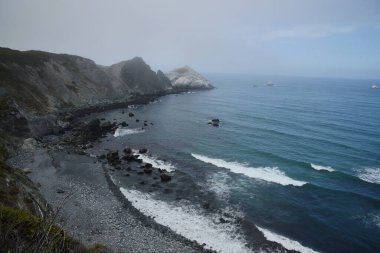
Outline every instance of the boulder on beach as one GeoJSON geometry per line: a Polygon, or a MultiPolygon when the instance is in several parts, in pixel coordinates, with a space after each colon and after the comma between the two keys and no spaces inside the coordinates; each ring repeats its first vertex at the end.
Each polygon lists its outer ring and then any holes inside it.
{"type": "Polygon", "coordinates": [[[134,113],[130,112],[129,111],[129,115],[128,113],[129,117],[134,117],[134,113]]]}
{"type": "Polygon", "coordinates": [[[56,192],[60,194],[62,194],[66,192],[62,189],[57,189],[56,192]]]}
{"type": "Polygon", "coordinates": [[[125,127],[129,125],[124,121],[121,123],[121,126],[125,127]]]}

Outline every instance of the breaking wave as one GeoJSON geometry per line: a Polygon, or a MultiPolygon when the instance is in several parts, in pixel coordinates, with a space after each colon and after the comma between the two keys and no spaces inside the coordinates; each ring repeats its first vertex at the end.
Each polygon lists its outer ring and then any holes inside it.
{"type": "Polygon", "coordinates": [[[218,167],[227,169],[234,173],[243,174],[249,177],[263,180],[284,185],[303,186],[306,182],[293,179],[285,175],[285,173],[281,171],[276,167],[249,167],[246,165],[236,162],[228,162],[221,159],[210,158],[202,155],[194,154],[190,154],[195,158],[203,162],[211,164],[218,167]]]}
{"type": "Polygon", "coordinates": [[[336,171],[331,167],[327,166],[324,166],[313,164],[312,163],[310,164],[312,168],[319,171],[323,170],[331,172],[336,171]]]}
{"type": "Polygon", "coordinates": [[[318,252],[304,246],[298,242],[290,239],[278,234],[272,232],[266,229],[256,226],[264,235],[265,238],[269,241],[277,242],[278,243],[288,250],[294,250],[303,253],[318,253],[318,252]]]}
{"type": "Polygon", "coordinates": [[[179,206],[155,199],[150,194],[144,193],[134,190],[128,190],[121,187],[120,189],[124,196],[131,202],[133,206],[145,215],[150,216],[158,223],[168,227],[177,233],[191,240],[195,240],[200,244],[205,244],[205,248],[216,250],[217,252],[236,253],[240,253],[253,252],[245,246],[246,242],[238,234],[234,225],[230,223],[219,223],[215,221],[217,217],[206,216],[194,207],[183,201],[179,203],[179,206]]]}
{"type": "Polygon", "coordinates": [[[357,170],[357,176],[361,179],[368,182],[373,183],[380,184],[380,167],[378,168],[364,168],[360,170],[357,170]]]}
{"type": "Polygon", "coordinates": [[[152,156],[145,154],[139,154],[139,158],[141,158],[142,159],[144,163],[149,163],[153,165],[153,167],[164,169],[169,172],[173,171],[177,168],[169,162],[161,160],[153,156],[152,156]]]}
{"type": "Polygon", "coordinates": [[[114,137],[118,137],[128,135],[141,133],[145,132],[145,130],[140,128],[132,129],[118,128],[115,130],[114,137]]]}

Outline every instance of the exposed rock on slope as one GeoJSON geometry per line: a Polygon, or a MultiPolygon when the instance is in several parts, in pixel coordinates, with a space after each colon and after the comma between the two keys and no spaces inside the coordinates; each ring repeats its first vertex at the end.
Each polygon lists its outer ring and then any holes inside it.
{"type": "Polygon", "coordinates": [[[105,68],[106,71],[110,76],[115,77],[121,82],[125,84],[128,88],[131,93],[146,94],[150,94],[159,93],[165,91],[170,90],[172,85],[169,79],[160,70],[156,73],[151,70],[149,66],[145,63],[141,57],[136,57],[132,59],[115,64],[105,68]]]}
{"type": "Polygon", "coordinates": [[[193,89],[210,89],[214,88],[208,80],[204,77],[195,71],[191,68],[187,66],[180,68],[178,68],[167,73],[166,74],[166,75],[170,80],[174,88],[193,89]]]}
{"type": "Polygon", "coordinates": [[[19,106],[42,113],[51,112],[61,109],[74,107],[78,108],[101,104],[113,103],[127,100],[131,94],[136,93],[143,95],[156,93],[171,89],[171,85],[168,79],[163,77],[162,72],[155,73],[150,68],[141,58],[135,58],[129,61],[125,61],[108,67],[104,67],[97,65],[91,60],[77,56],[62,54],[58,54],[36,51],[27,51],[23,52],[4,48],[0,48],[0,75],[1,93],[5,92],[14,97],[19,106]]]}
{"type": "Polygon", "coordinates": [[[16,109],[13,113],[20,118],[25,118],[33,135],[41,135],[57,124],[55,116],[58,112],[126,102],[139,95],[151,95],[168,93],[172,90],[172,86],[168,78],[160,71],[156,73],[140,58],[136,58],[107,67],[97,65],[91,60],[77,56],[62,54],[56,54],[38,51],[19,51],[0,47],[0,100],[5,100],[16,109]]]}

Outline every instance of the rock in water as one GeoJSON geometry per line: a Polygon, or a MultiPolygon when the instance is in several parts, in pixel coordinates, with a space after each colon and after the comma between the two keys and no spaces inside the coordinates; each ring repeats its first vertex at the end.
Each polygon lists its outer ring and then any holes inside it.
{"type": "Polygon", "coordinates": [[[146,168],[145,167],[144,172],[148,174],[152,173],[153,170],[150,168],[146,168]]]}
{"type": "Polygon", "coordinates": [[[161,181],[166,182],[170,181],[172,178],[172,176],[166,173],[161,173],[163,174],[160,174],[161,181]]]}
{"type": "Polygon", "coordinates": [[[132,149],[130,147],[126,146],[124,149],[124,153],[129,154],[133,153],[132,152],[132,149]]]}
{"type": "Polygon", "coordinates": [[[167,73],[166,74],[167,78],[168,77],[172,84],[174,88],[185,89],[210,89],[214,88],[208,80],[204,77],[195,71],[191,68],[187,66],[180,68],[178,68],[167,73]]]}
{"type": "Polygon", "coordinates": [[[147,153],[147,149],[145,148],[141,148],[140,150],[139,148],[139,153],[142,154],[147,153]]]}

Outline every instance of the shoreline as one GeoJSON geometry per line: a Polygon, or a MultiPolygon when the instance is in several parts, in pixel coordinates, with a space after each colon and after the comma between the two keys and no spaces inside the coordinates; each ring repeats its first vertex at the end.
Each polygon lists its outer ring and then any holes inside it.
{"type": "MultiPolygon", "coordinates": [[[[73,236],[81,240],[84,244],[88,245],[99,242],[114,250],[124,250],[129,239],[121,234],[128,234],[128,227],[111,229],[105,223],[103,215],[97,215],[96,211],[106,212],[103,207],[98,209],[94,203],[97,196],[104,199],[104,195],[110,199],[106,205],[109,209],[119,208],[119,212],[127,213],[122,222],[112,211],[107,212],[114,224],[132,223],[135,230],[149,234],[151,248],[148,252],[177,252],[178,247],[182,248],[181,252],[215,252],[204,248],[198,243],[178,234],[171,229],[158,223],[135,208],[129,200],[122,194],[120,190],[113,182],[107,168],[95,158],[78,151],[76,144],[62,146],[61,141],[64,135],[59,134],[55,135],[45,135],[26,149],[22,147],[17,150],[10,159],[10,163],[14,166],[28,168],[31,172],[28,177],[38,186],[41,193],[53,209],[62,204],[56,201],[64,201],[66,193],[74,192],[62,207],[57,223],[73,236]],[[89,180],[83,171],[77,172],[69,166],[76,167],[74,162],[83,159],[89,159],[84,167],[91,175],[89,180]],[[86,200],[83,191],[88,191],[91,195],[92,200],[86,200]],[[41,164],[49,164],[41,169],[41,164]],[[88,215],[97,222],[89,220],[88,215]],[[101,183],[94,188],[94,183],[101,183]],[[156,241],[151,238],[158,238],[156,241]],[[120,234],[116,236],[111,234],[120,234]]],[[[76,110],[73,119],[79,119],[90,113],[99,112],[105,112],[115,109],[123,108],[129,105],[137,105],[146,104],[162,96],[155,95],[142,98],[126,103],[115,104],[104,107],[96,107],[83,110],[76,110]]],[[[133,238],[134,242],[139,242],[129,249],[135,252],[145,252],[145,246],[141,239],[147,239],[142,235],[138,235],[139,239],[133,238]]],[[[95,139],[89,143],[99,140],[95,139]]],[[[162,94],[166,96],[171,94],[162,94]]]]}
{"type": "Polygon", "coordinates": [[[92,106],[86,108],[74,109],[63,110],[57,114],[59,116],[64,116],[71,113],[73,119],[82,117],[91,113],[105,112],[116,109],[128,108],[128,106],[146,105],[155,100],[159,98],[164,97],[170,95],[174,95],[194,91],[208,91],[216,88],[214,87],[212,88],[199,88],[195,89],[183,88],[176,88],[172,90],[149,95],[139,95],[135,98],[132,98],[132,100],[124,102],[119,102],[108,104],[92,106]]]}

